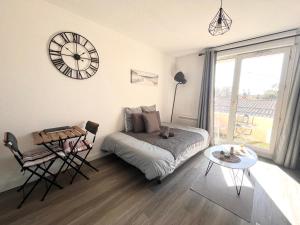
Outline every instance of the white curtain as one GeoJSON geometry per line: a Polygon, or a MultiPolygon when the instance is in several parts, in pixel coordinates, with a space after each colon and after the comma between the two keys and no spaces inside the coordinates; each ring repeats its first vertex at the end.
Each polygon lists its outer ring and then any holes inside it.
{"type": "Polygon", "coordinates": [[[300,45],[299,37],[297,43],[295,47],[295,61],[294,68],[292,74],[293,81],[291,86],[291,90],[289,95],[286,113],[285,113],[284,117],[284,121],[279,129],[280,131],[276,141],[274,152],[273,160],[279,165],[283,166],[287,168],[295,169],[299,161],[300,143],[300,45]]]}

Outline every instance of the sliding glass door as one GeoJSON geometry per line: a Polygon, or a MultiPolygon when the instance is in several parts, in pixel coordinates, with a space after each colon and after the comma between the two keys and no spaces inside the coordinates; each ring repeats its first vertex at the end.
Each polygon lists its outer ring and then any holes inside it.
{"type": "Polygon", "coordinates": [[[278,49],[239,55],[228,58],[218,58],[216,67],[215,82],[214,117],[214,140],[216,144],[221,143],[236,143],[250,146],[263,155],[272,155],[272,142],[274,138],[279,119],[279,110],[281,103],[284,83],[289,54],[289,48],[278,49]]]}

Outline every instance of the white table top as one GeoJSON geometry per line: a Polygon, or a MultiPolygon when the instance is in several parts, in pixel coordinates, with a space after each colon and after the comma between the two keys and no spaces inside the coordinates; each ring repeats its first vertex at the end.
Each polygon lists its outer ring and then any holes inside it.
{"type": "Polygon", "coordinates": [[[221,166],[227,167],[233,169],[245,169],[250,167],[254,165],[257,161],[257,156],[255,152],[249,148],[244,146],[243,149],[247,151],[249,153],[245,156],[235,155],[240,158],[240,162],[235,163],[227,162],[220,160],[215,157],[214,157],[212,153],[216,151],[221,151],[228,152],[230,151],[230,147],[234,147],[234,149],[239,149],[241,148],[240,145],[234,145],[236,144],[228,145],[218,145],[210,147],[209,148],[205,150],[204,155],[211,161],[221,166]]]}

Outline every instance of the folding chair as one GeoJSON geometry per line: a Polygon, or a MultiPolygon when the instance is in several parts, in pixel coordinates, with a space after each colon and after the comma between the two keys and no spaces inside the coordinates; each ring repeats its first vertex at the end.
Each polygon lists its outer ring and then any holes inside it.
{"type": "MultiPolygon", "coordinates": [[[[4,135],[4,143],[6,147],[8,147],[21,167],[21,172],[27,172],[25,171],[31,172],[29,176],[26,180],[23,185],[21,185],[17,191],[23,191],[23,199],[19,204],[17,208],[20,208],[29,196],[40,182],[41,180],[45,180],[47,187],[47,182],[54,185],[62,190],[62,187],[52,180],[46,177],[49,175],[54,177],[55,175],[49,171],[50,168],[53,164],[57,157],[54,153],[46,149],[39,149],[26,152],[22,153],[19,149],[16,137],[10,132],[6,132],[4,135]],[[39,177],[39,178],[33,185],[26,195],[25,193],[25,186],[31,179],[35,175],[39,177]],[[49,164],[46,166],[47,162],[49,164]],[[40,173],[37,171],[41,171],[40,173]],[[41,166],[44,165],[44,167],[41,166]]],[[[60,155],[63,156],[66,156],[61,147],[54,150],[60,155]]]]}
{"type": "MultiPolygon", "coordinates": [[[[85,164],[94,170],[98,172],[98,169],[96,168],[89,162],[86,159],[93,147],[98,129],[99,125],[99,124],[89,121],[88,120],[85,127],[86,133],[83,140],[80,140],[76,145],[76,141],[71,141],[67,143],[67,147],[64,149],[66,153],[71,155],[70,159],[71,163],[75,162],[76,158],[79,162],[78,170],[80,171],[81,168],[83,164],[85,164]],[[87,136],[92,134],[93,138],[92,142],[88,140],[87,136]],[[82,152],[86,152],[86,154],[82,156],[79,155],[79,153],[84,153],[82,152]]],[[[75,174],[73,175],[70,183],[72,184],[75,178],[79,171],[75,171],[75,174]]],[[[67,168],[68,169],[69,165],[67,168]]]]}

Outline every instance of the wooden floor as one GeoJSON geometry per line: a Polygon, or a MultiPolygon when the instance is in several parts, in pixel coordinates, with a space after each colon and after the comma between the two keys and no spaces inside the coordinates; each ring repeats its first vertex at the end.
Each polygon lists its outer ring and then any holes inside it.
{"type": "MultiPolygon", "coordinates": [[[[64,185],[64,190],[53,189],[44,202],[40,201],[41,196],[45,189],[45,185],[41,185],[27,201],[20,210],[15,209],[20,200],[21,194],[17,193],[15,189],[0,194],[0,224],[37,225],[49,224],[54,225],[70,224],[87,225],[91,224],[112,225],[116,224],[119,225],[127,224],[134,225],[148,225],[152,224],[171,225],[183,224],[232,225],[240,225],[248,223],[226,210],[212,202],[190,190],[191,185],[203,169],[208,165],[202,154],[196,156],[177,170],[176,172],[164,180],[162,184],[147,181],[141,172],[114,156],[109,156],[94,161],[93,163],[100,170],[98,173],[88,169],[84,170],[89,176],[91,180],[88,181],[78,176],[72,186],[67,183],[70,179],[66,173],[59,177],[59,183],[64,185]]],[[[270,204],[268,198],[264,196],[261,190],[261,193],[255,191],[253,216],[253,224],[258,221],[262,224],[269,224],[267,220],[263,223],[264,218],[268,218],[274,215],[274,211],[269,213],[273,215],[263,215],[258,211],[264,205],[270,204]],[[257,208],[255,204],[261,205],[257,208]]],[[[281,224],[290,224],[283,219],[281,224]]],[[[271,224],[275,225],[274,220],[271,224]]]]}

